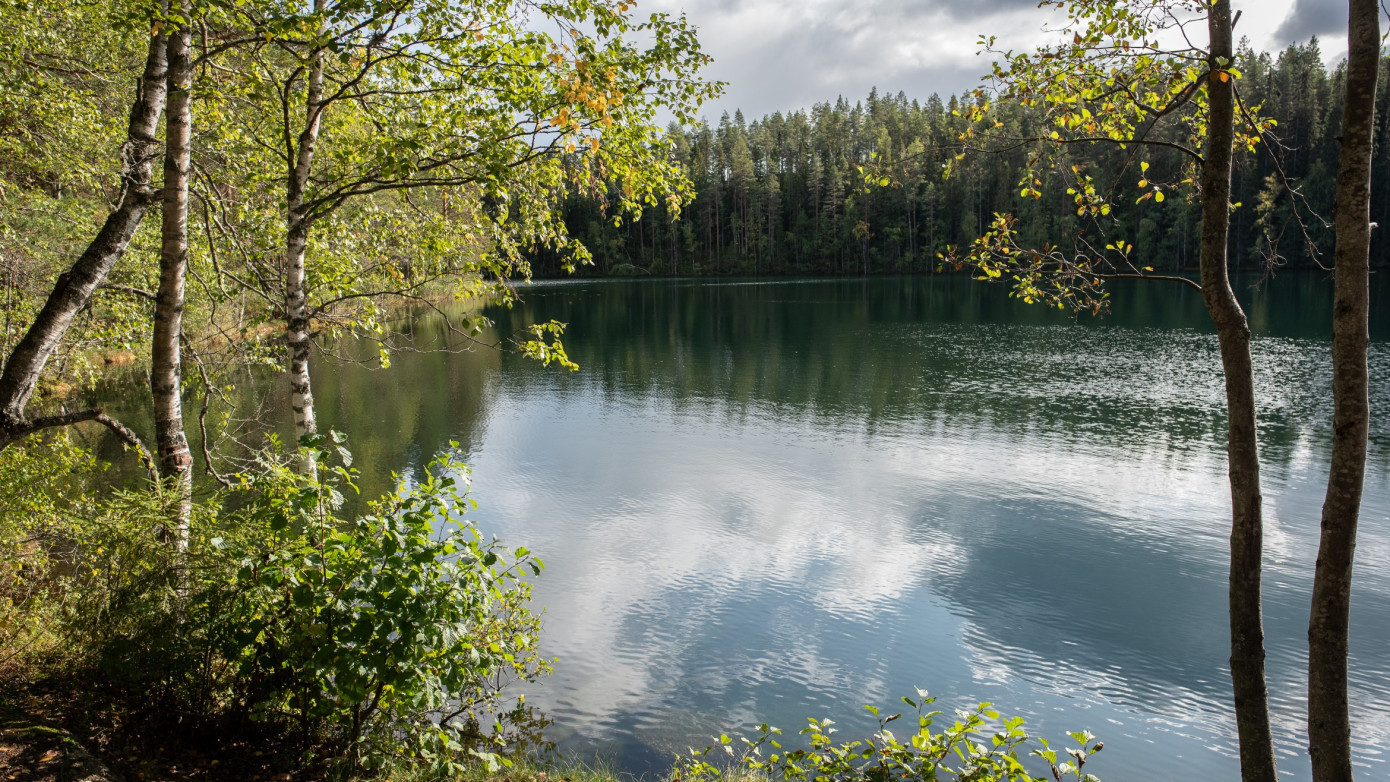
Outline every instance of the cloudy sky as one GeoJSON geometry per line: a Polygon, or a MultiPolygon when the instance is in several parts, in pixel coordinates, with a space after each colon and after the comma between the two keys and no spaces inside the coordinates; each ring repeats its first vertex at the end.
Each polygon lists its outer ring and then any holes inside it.
{"type": "MultiPolygon", "coordinates": [[[[1044,41],[1043,25],[1060,17],[1038,7],[1037,0],[643,0],[639,9],[684,12],[699,29],[704,48],[716,59],[708,75],[729,84],[724,97],[706,112],[712,121],[723,111],[741,108],[751,119],[773,111],[801,108],[841,95],[854,100],[876,85],[881,93],[905,92],[910,98],[925,98],[935,91],[944,95],[972,88],[988,69],[988,62],[976,53],[979,34],[997,35],[1002,46],[1019,49],[1044,41]]],[[[1346,0],[1232,0],[1235,8],[1244,11],[1236,29],[1237,37],[1248,37],[1254,47],[1274,50],[1318,34],[1330,64],[1345,45],[1346,0]]]]}

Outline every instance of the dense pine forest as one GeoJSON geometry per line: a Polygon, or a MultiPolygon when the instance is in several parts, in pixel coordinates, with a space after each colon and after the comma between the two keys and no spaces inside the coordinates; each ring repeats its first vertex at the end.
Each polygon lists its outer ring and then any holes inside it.
{"type": "MultiPolygon", "coordinates": [[[[740,111],[689,132],[674,131],[676,156],[689,170],[696,196],[675,221],[664,204],[649,208],[640,221],[614,226],[593,197],[573,195],[564,207],[567,226],[593,252],[594,264],[580,273],[648,273],[669,275],[902,273],[935,270],[947,245],[967,245],[985,231],[996,211],[1017,215],[1024,238],[1037,243],[1062,242],[1076,231],[1100,229],[1134,244],[1136,257],[1158,270],[1193,271],[1197,264],[1199,203],[1191,192],[1156,203],[1120,197],[1102,226],[1083,224],[1062,184],[1052,181],[1041,199],[1021,196],[1018,179],[1030,150],[1021,146],[999,154],[967,150],[960,140],[974,95],[918,99],[874,92],[852,104],[844,98],[786,114],[779,112],[749,122],[740,111]],[[866,170],[890,183],[866,185],[866,170]],[[946,164],[961,153],[965,155],[945,177],[946,164]]],[[[1277,121],[1270,144],[1236,156],[1232,196],[1231,257],[1240,267],[1257,268],[1272,260],[1290,269],[1330,265],[1332,208],[1344,79],[1343,66],[1327,71],[1317,38],[1274,56],[1243,47],[1239,57],[1243,104],[1277,121]],[[1280,170],[1300,200],[1297,221],[1280,170]]],[[[1390,125],[1383,114],[1377,118],[1372,219],[1390,226],[1390,150],[1390,125]]],[[[1119,170],[1114,147],[1099,145],[1073,152],[1097,168],[1096,182],[1114,181],[1119,170]]],[[[1006,125],[1028,131],[1029,110],[1003,103],[994,108],[1006,125]]],[[[547,252],[533,261],[541,276],[561,274],[561,256],[547,252]]],[[[1382,230],[1373,236],[1372,266],[1385,266],[1390,246],[1382,230]]],[[[1153,156],[1155,170],[1179,170],[1179,152],[1161,152],[1153,156]]],[[[1381,76],[1377,101],[1384,102],[1390,81],[1381,76]]]]}

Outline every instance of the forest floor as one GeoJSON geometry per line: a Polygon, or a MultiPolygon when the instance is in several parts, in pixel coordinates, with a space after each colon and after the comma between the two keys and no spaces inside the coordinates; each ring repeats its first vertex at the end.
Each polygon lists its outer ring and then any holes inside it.
{"type": "MultiPolygon", "coordinates": [[[[26,686],[20,689],[0,684],[0,782],[177,782],[185,779],[206,782],[320,782],[330,778],[326,763],[305,764],[282,736],[222,733],[209,738],[208,731],[189,730],[189,723],[177,715],[143,712],[129,704],[114,702],[103,683],[67,681],[26,686]]],[[[638,782],[637,778],[598,766],[579,765],[562,760],[548,763],[522,761],[507,769],[491,773],[478,766],[451,782],[638,782]]],[[[366,774],[354,782],[442,782],[422,777],[366,774]]],[[[729,782],[754,782],[731,777],[729,782]]]]}
{"type": "Polygon", "coordinates": [[[254,734],[210,736],[190,730],[184,716],[146,711],[113,698],[103,682],[45,681],[22,688],[0,690],[0,782],[89,782],[163,780],[206,780],[210,782],[294,781],[323,779],[323,768],[296,768],[294,753],[276,736],[254,734]]]}
{"type": "Polygon", "coordinates": [[[90,754],[82,744],[68,732],[41,722],[6,701],[0,708],[0,779],[30,782],[105,782],[118,779],[107,766],[90,754]]]}

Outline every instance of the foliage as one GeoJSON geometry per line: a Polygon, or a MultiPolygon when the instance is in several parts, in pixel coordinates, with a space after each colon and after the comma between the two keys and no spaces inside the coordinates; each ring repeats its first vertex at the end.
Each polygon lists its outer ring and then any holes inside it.
{"type": "Polygon", "coordinates": [[[66,540],[54,522],[67,504],[62,497],[80,492],[89,474],[99,468],[90,455],[62,437],[45,442],[36,440],[0,451],[0,666],[21,666],[52,651],[58,640],[53,631],[61,616],[61,604],[54,598],[59,589],[59,566],[66,540]]]}
{"type": "Polygon", "coordinates": [[[0,519],[0,649],[9,661],[43,663],[25,677],[61,668],[92,676],[113,696],[146,713],[176,713],[203,732],[279,730],[301,754],[364,769],[384,766],[443,774],[477,762],[495,765],[542,723],[523,701],[505,702],[506,684],[547,674],[551,663],[537,655],[538,617],[529,608],[530,588],[522,577],[538,575],[544,565],[524,548],[508,552],[465,520],[467,470],[446,456],[351,520],[334,512],[351,484],[350,457],[338,441],[318,442],[321,478],[307,481],[271,455],[232,492],[196,505],[188,557],[178,558],[163,532],[174,497],[146,491],[113,491],[101,498],[70,491],[94,466],[90,456],[60,439],[0,451],[0,519]],[[11,492],[21,479],[28,482],[26,492],[11,492]],[[328,447],[340,461],[330,468],[328,447]]]}
{"type": "MultiPolygon", "coordinates": [[[[8,0],[0,3],[0,354],[8,355],[52,290],[54,280],[79,255],[105,217],[118,186],[119,148],[125,132],[135,75],[140,73],[149,32],[130,28],[125,16],[143,0],[117,0],[108,3],[89,0],[8,0]]],[[[78,317],[38,391],[39,397],[64,396],[71,387],[92,383],[103,367],[94,354],[118,354],[141,349],[147,320],[142,305],[126,296],[102,294],[78,317]]],[[[135,245],[149,248],[151,230],[136,232],[135,245]]]]}
{"type": "MultiPolygon", "coordinates": [[[[349,328],[384,338],[384,304],[401,299],[428,304],[441,290],[458,298],[516,298],[509,280],[531,276],[522,249],[543,246],[562,254],[569,265],[588,262],[588,250],[567,234],[554,206],[564,188],[613,186],[612,217],[660,202],[677,208],[689,197],[688,184],[654,121],[660,112],[686,123],[719,86],[699,78],[699,70],[707,61],[687,20],[662,14],[636,15],[633,3],[609,0],[538,3],[525,0],[401,0],[391,2],[328,4],[321,13],[313,3],[241,5],[227,24],[265,34],[265,41],[219,53],[220,69],[201,73],[194,110],[201,128],[196,153],[205,162],[197,185],[205,231],[190,259],[195,266],[211,261],[205,293],[213,299],[251,301],[251,319],[263,322],[283,317],[286,177],[303,157],[306,115],[320,118],[311,167],[294,216],[311,230],[305,286],[310,320],[330,333],[349,328]],[[309,109],[308,74],[317,61],[326,87],[316,109],[309,109]]],[[[559,352],[557,323],[539,333],[516,339],[526,354],[559,352]]],[[[475,337],[483,323],[468,317],[456,324],[461,333],[475,337]]]]}
{"type": "MultiPolygon", "coordinates": [[[[1208,84],[1238,84],[1243,74],[1231,59],[1199,47],[1185,28],[1205,23],[1212,5],[1204,0],[1166,0],[1150,3],[1081,0],[1055,4],[1067,17],[1058,30],[1062,41],[1022,53],[995,50],[995,37],[980,37],[985,50],[1000,57],[990,77],[993,95],[1024,108],[1034,124],[1023,132],[1008,127],[995,114],[988,89],[979,89],[960,138],[966,148],[988,153],[1024,145],[1030,150],[1016,182],[1022,199],[1056,198],[1062,186],[1081,223],[1067,242],[1032,245],[1020,240],[1013,215],[997,213],[990,226],[965,249],[949,246],[940,255],[947,263],[979,270],[982,279],[1008,279],[1017,298],[1097,314],[1109,306],[1102,281],[1115,277],[1147,278],[1155,267],[1133,258],[1134,243],[1125,234],[1125,224],[1111,217],[1118,202],[1129,198],[1125,180],[1136,181],[1135,205],[1162,204],[1170,191],[1201,198],[1197,185],[1206,160],[1210,115],[1208,84]],[[1176,153],[1176,164],[1152,169],[1150,159],[1157,149],[1176,153]],[[1104,154],[1115,164],[1099,178],[1092,165],[1104,154]],[[1079,158],[1072,150],[1089,147],[1102,149],[1079,158]]],[[[1277,123],[1241,100],[1239,90],[1234,90],[1238,109],[1232,137],[1219,142],[1253,154],[1277,123]]],[[[1195,286],[1189,279],[1169,277],[1195,286]]]]}
{"type": "MultiPolygon", "coordinates": [[[[831,720],[808,718],[809,725],[801,731],[810,749],[785,750],[775,737],[782,731],[763,723],[755,739],[740,738],[741,747],[736,752],[734,739],[721,734],[718,745],[734,763],[734,771],[746,771],[763,778],[818,782],[885,782],[889,780],[934,780],[955,779],[964,782],[1045,782],[1045,778],[1032,776],[1019,756],[1030,740],[1019,717],[1002,719],[989,703],[982,703],[974,710],[957,710],[955,722],[936,733],[931,728],[943,711],[929,710],[935,699],[919,688],[916,699],[904,696],[901,700],[914,710],[917,724],[901,739],[887,726],[903,716],[902,712],[883,717],[875,706],[864,707],[879,720],[879,730],[866,739],[839,742],[831,737],[836,731],[831,720]]],[[[1078,746],[1064,751],[1073,759],[1059,763],[1059,753],[1043,738],[1030,753],[1046,762],[1055,782],[1071,777],[1082,782],[1100,782],[1095,776],[1083,770],[1090,757],[1104,748],[1088,731],[1069,734],[1078,746]]],[[[708,759],[713,745],[679,760],[672,780],[702,782],[724,779],[729,772],[708,759]]]]}
{"type": "MultiPolygon", "coordinates": [[[[35,438],[0,452],[0,603],[0,647],[32,660],[81,656],[84,650],[104,648],[107,641],[132,631],[147,632],[151,628],[132,618],[169,615],[178,608],[182,569],[169,546],[166,531],[172,498],[156,487],[155,491],[113,489],[98,499],[107,466],[63,434],[46,439],[35,438]]],[[[199,507],[198,519],[207,534],[216,534],[219,522],[209,507],[199,507]]]]}
{"type": "Polygon", "coordinates": [[[94,193],[113,185],[108,176],[124,131],[130,97],[127,73],[139,73],[146,40],[121,20],[134,2],[119,0],[109,3],[90,0],[6,0],[0,3],[0,176],[6,183],[42,191],[56,200],[66,194],[94,193]]]}
{"type": "Polygon", "coordinates": [[[206,620],[228,629],[217,636],[217,650],[232,668],[235,692],[253,719],[288,720],[333,753],[345,753],[358,765],[410,758],[443,769],[462,763],[465,751],[495,763],[478,725],[497,708],[502,687],[511,680],[536,678],[548,671],[549,664],[535,654],[539,619],[528,610],[530,589],[520,576],[539,573],[543,564],[522,547],[509,554],[461,517],[466,504],[463,467],[446,457],[428,466],[419,482],[371,504],[368,514],[349,521],[332,515],[341,488],[351,488],[349,469],[341,465],[326,472],[331,479],[307,482],[284,466],[272,464],[250,483],[257,496],[247,509],[268,535],[262,543],[239,551],[239,568],[205,605],[206,620]]]}
{"type": "MultiPolygon", "coordinates": [[[[306,73],[318,57],[327,87],[314,166],[304,197],[304,215],[312,225],[308,258],[308,315],[316,334],[351,330],[381,339],[380,363],[389,363],[386,305],[399,301],[430,307],[443,297],[514,300],[510,279],[530,277],[524,249],[545,245],[580,265],[590,256],[567,232],[554,207],[565,187],[612,188],[608,208],[612,218],[658,202],[675,208],[690,198],[689,185],[655,119],[661,115],[690,123],[700,104],[721,88],[699,76],[707,59],[686,19],[659,13],[644,15],[620,0],[383,0],[379,2],[193,2],[171,14],[148,0],[5,0],[0,18],[0,351],[7,353],[25,331],[58,277],[90,241],[120,180],[118,150],[150,32],[189,22],[196,26],[193,163],[185,358],[198,366],[183,376],[215,397],[230,368],[275,361],[283,346],[265,338],[284,315],[285,186],[305,117],[306,73]]],[[[150,309],[157,278],[158,225],[145,225],[47,366],[34,407],[87,390],[106,364],[127,362],[147,352],[150,309]]],[[[509,335],[497,345],[567,366],[556,322],[509,335]]],[[[470,314],[450,326],[476,340],[487,321],[470,314]]]]}

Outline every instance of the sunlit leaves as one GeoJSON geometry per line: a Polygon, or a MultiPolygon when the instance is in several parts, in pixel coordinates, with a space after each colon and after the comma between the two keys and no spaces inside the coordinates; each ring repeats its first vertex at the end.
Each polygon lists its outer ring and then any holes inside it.
{"type": "MultiPolygon", "coordinates": [[[[1125,242],[1116,241],[1112,214],[1130,181],[1136,183],[1128,198],[1153,209],[1196,181],[1207,131],[1208,83],[1238,81],[1242,74],[1225,58],[1211,58],[1186,32],[1204,19],[1208,6],[1205,0],[1080,0],[1042,4],[1064,20],[1054,27],[1061,40],[1028,52],[999,51],[993,37],[981,37],[981,47],[997,57],[985,88],[965,113],[972,125],[959,136],[962,146],[987,152],[1029,144],[1035,151],[1020,174],[1020,196],[1038,199],[1045,195],[1035,182],[1059,179],[1077,214],[1095,228],[1075,234],[1067,251],[1050,245],[1034,251],[1020,246],[1012,217],[998,214],[990,229],[966,250],[950,249],[941,256],[948,264],[978,268],[986,279],[1008,279],[1021,299],[1079,311],[1102,312],[1106,303],[1099,286],[1108,275],[1143,276],[1146,272],[1130,259],[1125,242]],[[1023,106],[1044,130],[1031,136],[1001,130],[989,107],[1000,101],[1023,106]],[[1082,148],[1109,154],[1120,174],[1097,182],[1091,163],[1075,163],[1082,148]],[[1152,168],[1147,156],[1159,148],[1178,155],[1179,164],[1152,168]],[[1136,167],[1138,176],[1125,176],[1136,167]]],[[[1259,107],[1241,105],[1234,148],[1252,150],[1274,122],[1260,116],[1259,107]]]]}
{"type": "MultiPolygon", "coordinates": [[[[551,663],[536,654],[539,619],[528,610],[529,588],[522,575],[539,575],[544,565],[522,546],[509,555],[496,541],[487,541],[463,516],[468,507],[466,468],[446,457],[399,484],[395,492],[371,504],[366,515],[346,520],[333,513],[341,487],[350,487],[351,471],[341,462],[310,481],[272,462],[246,481],[248,512],[269,531],[261,538],[238,544],[230,553],[244,557],[234,579],[217,598],[221,631],[214,634],[219,652],[243,680],[259,683],[246,705],[254,718],[287,715],[333,742],[339,753],[363,753],[361,759],[407,758],[438,773],[457,773],[467,745],[471,754],[492,763],[499,761],[477,723],[496,714],[503,684],[545,675],[551,663]]],[[[319,451],[314,463],[327,467],[334,451],[344,453],[337,435],[308,442],[319,451]]]]}
{"type": "Polygon", "coordinates": [[[1042,782],[1030,775],[1019,755],[1031,754],[1049,762],[1056,782],[1068,776],[1086,782],[1096,778],[1081,771],[1089,759],[1104,748],[1088,731],[1069,734],[1078,746],[1065,749],[1074,760],[1057,766],[1057,755],[1045,739],[1031,739],[1020,717],[1003,718],[991,703],[981,703],[973,710],[955,710],[953,719],[946,717],[939,730],[932,730],[944,712],[931,709],[935,699],[918,688],[918,699],[903,696],[902,701],[915,712],[916,720],[909,720],[903,729],[906,738],[899,738],[887,725],[906,716],[902,712],[885,716],[874,706],[863,707],[879,720],[878,730],[866,738],[842,742],[831,737],[836,733],[833,720],[810,718],[800,733],[808,748],[785,750],[777,738],[782,731],[763,722],[752,739],[721,734],[716,745],[691,751],[679,758],[674,778],[688,782],[711,782],[743,775],[772,780],[828,782],[903,779],[941,780],[954,779],[982,782],[1042,782]],[[716,763],[706,759],[716,746],[734,760],[716,763]],[[1027,747],[1035,740],[1038,750],[1027,747]]]}
{"type": "MultiPolygon", "coordinates": [[[[227,210],[224,252],[252,266],[239,281],[261,294],[274,313],[283,220],[273,220],[285,199],[285,173],[304,141],[308,65],[321,57],[326,81],[311,172],[301,199],[310,231],[307,283],[313,320],[327,332],[379,332],[387,299],[424,299],[446,286],[456,298],[516,298],[509,280],[530,278],[527,254],[541,247],[557,252],[569,267],[589,261],[588,251],[569,236],[557,203],[570,190],[604,193],[605,206],[615,219],[660,202],[677,211],[692,194],[655,121],[662,112],[689,123],[702,102],[720,88],[698,74],[708,61],[686,19],[663,14],[637,16],[630,1],[594,0],[536,3],[529,0],[402,0],[329,3],[321,14],[306,0],[245,10],[246,23],[265,34],[266,45],[224,55],[225,76],[210,76],[225,110],[207,118],[205,138],[242,205],[227,210]]],[[[553,330],[512,343],[540,360],[568,365],[553,330]]]]}

